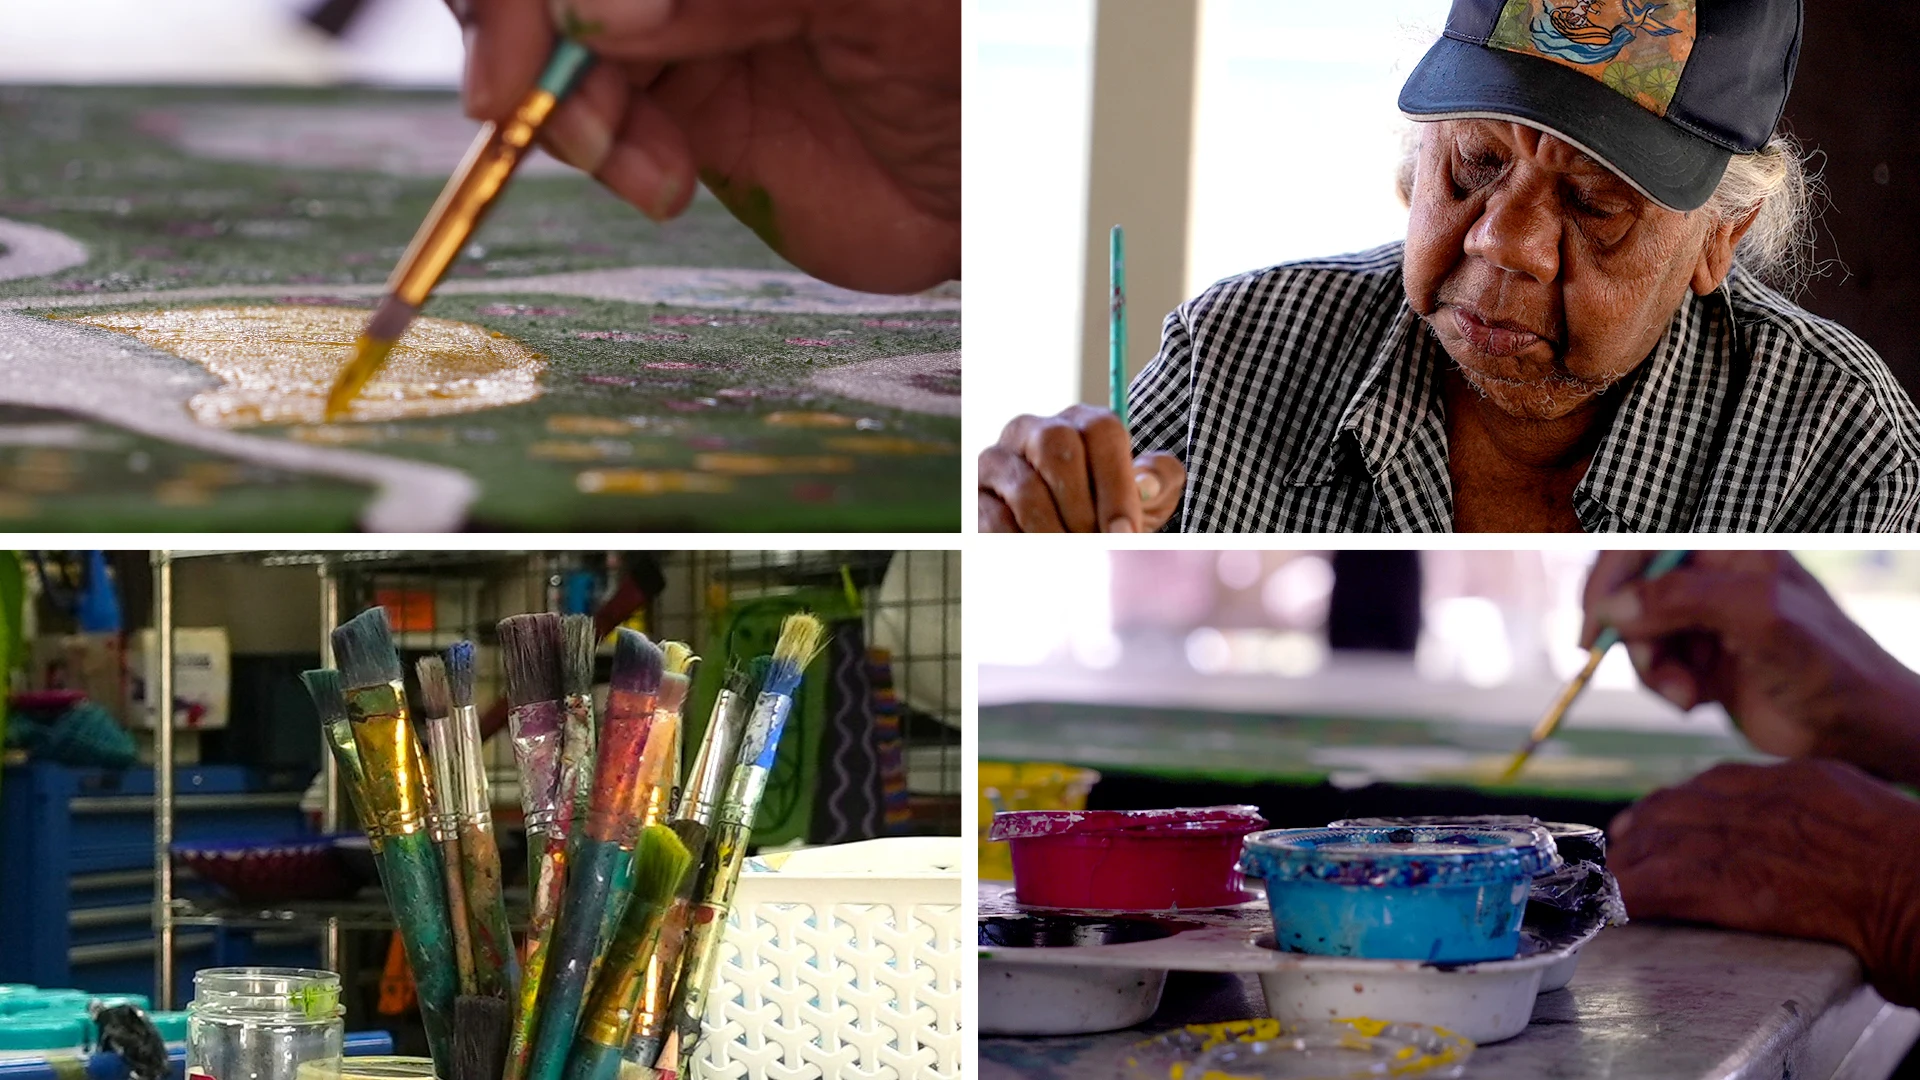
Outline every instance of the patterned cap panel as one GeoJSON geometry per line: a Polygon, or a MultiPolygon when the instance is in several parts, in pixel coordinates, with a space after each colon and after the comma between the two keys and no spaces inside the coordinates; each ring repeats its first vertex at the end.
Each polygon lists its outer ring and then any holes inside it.
{"type": "Polygon", "coordinates": [[[1551,60],[1595,79],[1654,114],[1665,116],[1693,48],[1696,33],[1695,0],[1561,0],[1507,0],[1486,45],[1495,48],[1551,60]]]}

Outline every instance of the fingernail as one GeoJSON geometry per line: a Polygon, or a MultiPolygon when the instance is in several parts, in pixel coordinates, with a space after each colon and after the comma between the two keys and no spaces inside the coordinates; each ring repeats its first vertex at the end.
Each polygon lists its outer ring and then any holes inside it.
{"type": "Polygon", "coordinates": [[[1658,693],[1684,711],[1690,710],[1694,704],[1690,687],[1680,680],[1672,679],[1657,684],[1656,689],[1658,693]]]}
{"type": "Polygon", "coordinates": [[[1628,623],[1638,620],[1642,613],[1641,604],[1636,594],[1630,590],[1624,590],[1602,598],[1595,606],[1595,613],[1605,621],[1614,624],[1628,623]]]}
{"type": "Polygon", "coordinates": [[[1611,822],[1607,831],[1610,840],[1617,841],[1625,835],[1631,826],[1633,815],[1633,810],[1629,809],[1621,812],[1611,822]]]}
{"type": "Polygon", "coordinates": [[[566,163],[589,173],[596,173],[605,160],[611,145],[612,133],[585,109],[569,109],[555,112],[541,133],[542,141],[553,155],[566,163]]]}
{"type": "Polygon", "coordinates": [[[1118,517],[1109,522],[1106,531],[1110,533],[1131,533],[1135,531],[1131,521],[1124,517],[1118,517]]]}
{"type": "Polygon", "coordinates": [[[1143,502],[1151,502],[1158,497],[1161,491],[1161,484],[1156,475],[1149,472],[1136,473],[1136,484],[1139,495],[1143,502]]]}
{"type": "Polygon", "coordinates": [[[1628,645],[1628,656],[1637,670],[1644,671],[1651,665],[1653,658],[1653,648],[1651,644],[1643,643],[1632,643],[1628,645]]]}

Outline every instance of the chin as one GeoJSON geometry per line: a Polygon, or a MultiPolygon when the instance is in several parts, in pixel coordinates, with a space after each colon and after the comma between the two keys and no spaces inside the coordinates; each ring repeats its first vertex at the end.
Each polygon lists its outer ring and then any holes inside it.
{"type": "Polygon", "coordinates": [[[1541,422],[1559,420],[1589,404],[1608,389],[1608,384],[1591,383],[1556,374],[1533,380],[1514,380],[1485,375],[1457,362],[1456,366],[1468,383],[1486,400],[1502,412],[1515,419],[1541,422]]]}

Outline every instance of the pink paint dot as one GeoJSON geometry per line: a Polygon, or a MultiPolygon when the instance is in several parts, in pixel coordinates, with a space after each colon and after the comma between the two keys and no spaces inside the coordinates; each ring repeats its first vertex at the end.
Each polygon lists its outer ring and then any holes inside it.
{"type": "Polygon", "coordinates": [[[646,368],[658,370],[701,370],[701,365],[688,363],[674,362],[657,362],[645,364],[646,368]]]}
{"type": "Polygon", "coordinates": [[[693,449],[703,451],[720,451],[730,449],[732,444],[726,438],[719,436],[704,435],[691,437],[686,440],[688,446],[693,449]]]}
{"type": "Polygon", "coordinates": [[[665,402],[664,404],[667,409],[678,412],[697,412],[713,407],[716,403],[707,399],[688,401],[682,400],[665,402]]]}
{"type": "Polygon", "coordinates": [[[793,485],[792,495],[799,502],[816,504],[834,502],[837,495],[837,487],[831,484],[818,482],[804,482],[793,485]]]}
{"type": "Polygon", "coordinates": [[[477,309],[478,314],[489,316],[546,317],[561,317],[575,314],[575,309],[563,307],[554,307],[496,303],[482,306],[477,309]]]}
{"type": "Polygon", "coordinates": [[[810,347],[835,347],[851,343],[847,341],[801,338],[789,338],[785,341],[791,345],[810,347]]]}
{"type": "Polygon", "coordinates": [[[914,329],[959,327],[960,321],[956,319],[936,319],[914,320],[882,319],[867,319],[862,321],[863,327],[881,329],[914,329]]]}
{"type": "Polygon", "coordinates": [[[617,330],[615,331],[577,331],[574,336],[581,340],[603,340],[625,342],[683,342],[691,340],[690,335],[672,332],[650,333],[617,330]]]}
{"type": "Polygon", "coordinates": [[[590,375],[582,377],[583,381],[594,384],[627,387],[637,386],[638,380],[634,378],[623,376],[590,375]]]}

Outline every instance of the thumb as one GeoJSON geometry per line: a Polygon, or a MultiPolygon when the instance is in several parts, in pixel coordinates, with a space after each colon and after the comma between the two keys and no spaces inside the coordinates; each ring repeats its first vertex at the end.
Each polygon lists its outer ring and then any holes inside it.
{"type": "Polygon", "coordinates": [[[1147,531],[1157,531],[1170,520],[1180,504],[1186,477],[1184,465],[1172,454],[1156,451],[1138,456],[1134,463],[1134,474],[1141,501],[1144,524],[1147,531]]]}

